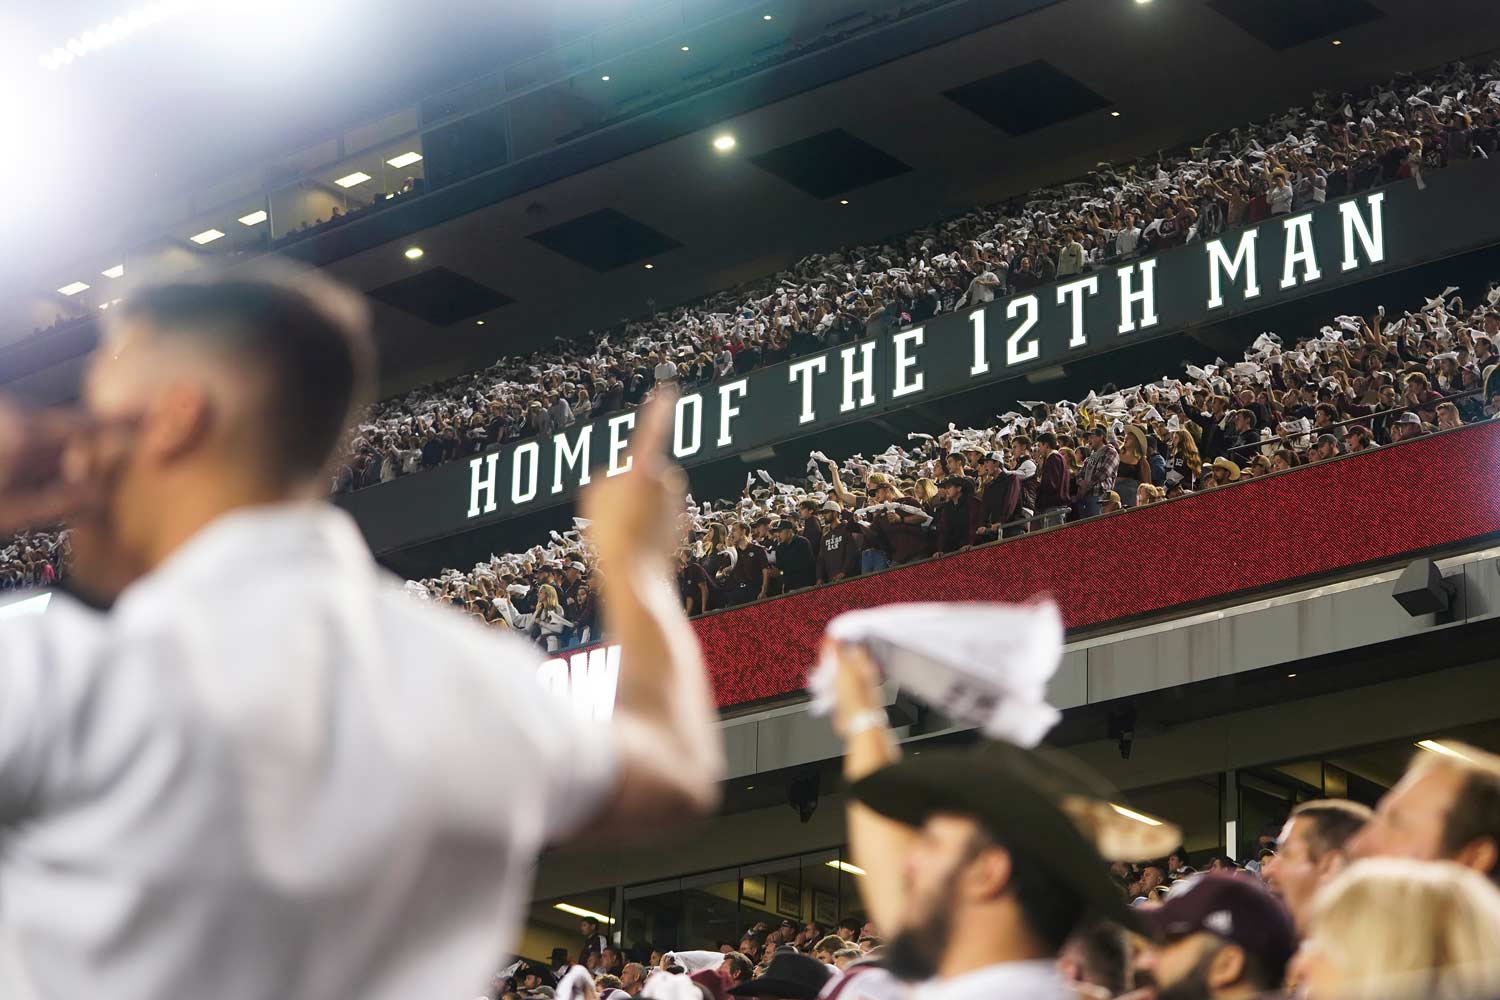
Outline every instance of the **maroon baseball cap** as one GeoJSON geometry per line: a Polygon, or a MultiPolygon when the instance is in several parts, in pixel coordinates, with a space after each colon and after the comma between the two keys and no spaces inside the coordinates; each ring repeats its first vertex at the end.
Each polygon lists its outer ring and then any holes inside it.
{"type": "Polygon", "coordinates": [[[1281,975],[1297,948],[1296,934],[1289,915],[1282,903],[1256,881],[1233,875],[1206,874],[1174,885],[1166,901],[1159,907],[1138,909],[1138,915],[1157,938],[1174,939],[1197,933],[1208,933],[1240,947],[1269,971],[1281,975]]]}

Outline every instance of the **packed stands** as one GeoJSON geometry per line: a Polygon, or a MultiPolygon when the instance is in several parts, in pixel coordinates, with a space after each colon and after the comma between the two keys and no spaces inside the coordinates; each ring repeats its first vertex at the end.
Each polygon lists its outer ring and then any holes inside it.
{"type": "MultiPolygon", "coordinates": [[[[1034,402],[985,428],[952,428],[937,436],[915,434],[872,458],[856,455],[837,462],[817,450],[809,455],[807,479],[780,483],[762,470],[749,474],[741,497],[687,503],[683,518],[691,547],[678,554],[679,585],[686,609],[695,614],[727,608],[1048,527],[1231,484],[1500,415],[1497,338],[1500,333],[1500,291],[1492,282],[1476,304],[1466,305],[1451,286],[1398,318],[1341,316],[1291,347],[1264,333],[1236,363],[1222,362],[1128,389],[1102,387],[1078,401],[1034,402]]],[[[466,571],[454,569],[406,586],[415,598],[450,602],[491,624],[528,633],[551,651],[599,638],[599,609],[590,585],[593,563],[582,519],[573,530],[522,553],[498,554],[466,571]]]]}
{"type": "Polygon", "coordinates": [[[1416,179],[1455,160],[1490,157],[1500,142],[1500,63],[1479,69],[1456,62],[1423,77],[1403,76],[1360,98],[1322,94],[1276,118],[1218,133],[1176,155],[1101,166],[1083,179],[1032,193],[884,243],[812,256],[761,282],[543,354],[503,359],[487,369],[416,390],[377,406],[352,443],[351,458],[333,483],[335,493],[364,488],[512,441],[545,435],[640,404],[659,380],[688,388],[793,357],[923,322],[930,317],[1043,285],[1117,261],[1208,238],[1219,232],[1402,179],[1416,179]]]}

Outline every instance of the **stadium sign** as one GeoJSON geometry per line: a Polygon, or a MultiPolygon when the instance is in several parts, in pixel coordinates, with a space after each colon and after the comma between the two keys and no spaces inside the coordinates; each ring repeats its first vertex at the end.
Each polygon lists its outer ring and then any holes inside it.
{"type": "MultiPolygon", "coordinates": [[[[1118,265],[994,301],[971,311],[941,315],[911,328],[784,362],[693,390],[677,401],[672,452],[687,466],[718,459],[827,428],[1245,313],[1483,245],[1500,238],[1491,220],[1500,212],[1500,165],[1475,162],[1434,174],[1424,188],[1404,182],[1118,265]]],[[[340,498],[355,515],[377,553],[456,533],[569,499],[593,479],[621,474],[630,468],[627,445],[635,414],[625,412],[340,498]]]]}
{"type": "Polygon", "coordinates": [[[568,658],[550,658],[542,662],[537,669],[537,678],[542,686],[570,703],[580,717],[594,721],[606,721],[612,716],[618,683],[621,655],[621,648],[617,643],[572,653],[568,658]]]}

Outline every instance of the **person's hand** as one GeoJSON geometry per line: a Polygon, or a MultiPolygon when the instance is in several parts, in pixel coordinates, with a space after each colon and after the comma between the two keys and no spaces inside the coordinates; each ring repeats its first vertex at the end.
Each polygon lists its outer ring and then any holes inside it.
{"type": "Polygon", "coordinates": [[[665,448],[674,418],[675,393],[667,389],[639,410],[635,428],[630,440],[630,471],[617,476],[597,479],[584,491],[581,504],[582,516],[590,520],[590,534],[603,564],[620,563],[646,558],[668,561],[678,546],[676,512],[681,509],[687,486],[681,470],[667,459],[665,448]]]}
{"type": "Polygon", "coordinates": [[[884,710],[879,669],[865,648],[856,644],[841,643],[831,639],[824,639],[823,656],[832,658],[836,664],[835,681],[835,703],[833,721],[835,731],[842,737],[846,735],[851,721],[867,712],[884,710]]]}
{"type": "Polygon", "coordinates": [[[98,496],[92,479],[83,475],[65,474],[63,459],[70,443],[86,428],[88,421],[82,414],[61,411],[27,412],[0,398],[0,535],[51,524],[79,512],[98,496]]]}

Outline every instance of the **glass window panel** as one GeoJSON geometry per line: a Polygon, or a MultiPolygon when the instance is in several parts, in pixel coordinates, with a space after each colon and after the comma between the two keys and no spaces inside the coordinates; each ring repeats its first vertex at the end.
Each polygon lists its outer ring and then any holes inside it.
{"type": "Polygon", "coordinates": [[[559,953],[566,954],[568,961],[577,961],[582,947],[581,915],[558,909],[559,905],[592,912],[606,919],[600,921],[601,933],[612,939],[614,929],[613,890],[604,889],[577,893],[533,903],[528,912],[518,952],[520,956],[555,967],[560,964],[559,953]]]}
{"type": "Polygon", "coordinates": [[[653,950],[666,950],[677,946],[682,925],[682,905],[680,880],[675,879],[664,882],[630,888],[625,891],[621,943],[632,960],[646,961],[653,950]]]}
{"type": "Polygon", "coordinates": [[[682,879],[680,937],[675,945],[682,948],[715,950],[722,944],[739,947],[739,881],[737,868],[682,879]]]}

